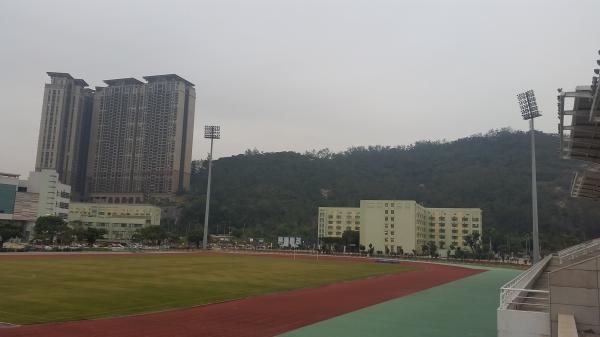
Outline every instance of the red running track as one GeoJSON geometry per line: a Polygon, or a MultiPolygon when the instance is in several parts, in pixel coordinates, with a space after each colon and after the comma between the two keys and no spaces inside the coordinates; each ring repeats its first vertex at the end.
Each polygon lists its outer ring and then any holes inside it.
{"type": "Polygon", "coordinates": [[[303,289],[191,308],[124,317],[82,321],[34,325],[0,329],[0,337],[22,337],[29,336],[62,337],[196,337],[204,336],[215,337],[230,337],[273,336],[356,310],[433,287],[482,272],[478,270],[445,265],[406,262],[401,264],[417,266],[420,270],[379,277],[333,284],[316,288],[303,289]]]}

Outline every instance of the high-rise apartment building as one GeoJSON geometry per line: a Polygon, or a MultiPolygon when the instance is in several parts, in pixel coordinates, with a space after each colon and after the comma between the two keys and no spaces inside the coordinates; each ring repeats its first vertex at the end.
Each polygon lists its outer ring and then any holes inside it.
{"type": "Polygon", "coordinates": [[[195,89],[192,83],[174,74],[143,77],[147,83],[131,78],[106,80],[107,87],[97,87],[94,97],[87,175],[87,186],[88,200],[105,203],[144,203],[151,199],[171,199],[175,194],[189,189],[195,103],[195,89]]]}
{"type": "Polygon", "coordinates": [[[50,83],[45,85],[38,141],[35,170],[51,169],[57,171],[63,183],[72,186],[74,198],[81,198],[84,193],[87,159],[87,155],[92,107],[93,90],[86,88],[88,84],[82,79],[75,79],[69,73],[47,72],[51,79],[50,83]]]}

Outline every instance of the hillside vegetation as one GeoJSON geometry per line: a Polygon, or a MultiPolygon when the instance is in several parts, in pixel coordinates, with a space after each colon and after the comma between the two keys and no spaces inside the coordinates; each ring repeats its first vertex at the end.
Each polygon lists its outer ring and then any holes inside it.
{"type": "MultiPolygon", "coordinates": [[[[244,154],[219,159],[213,162],[213,197],[211,201],[211,232],[229,229],[249,235],[271,238],[281,235],[302,235],[308,242],[315,239],[317,206],[358,206],[361,199],[410,199],[430,207],[478,207],[483,209],[484,239],[486,243],[491,239],[495,247],[506,244],[508,239],[518,244],[531,229],[530,153],[529,134],[505,129],[448,142],[421,141],[409,146],[386,147],[378,146],[352,148],[340,153],[333,153],[325,149],[302,154],[294,152],[265,153],[250,149],[244,154]]],[[[585,239],[600,236],[600,210],[596,202],[571,198],[569,192],[574,170],[584,164],[559,158],[559,139],[557,135],[538,133],[536,137],[538,173],[539,219],[543,248],[554,249],[585,239]]],[[[180,224],[201,224],[204,217],[204,199],[207,172],[205,163],[195,168],[192,178],[192,191],[185,199],[180,224]]]]}

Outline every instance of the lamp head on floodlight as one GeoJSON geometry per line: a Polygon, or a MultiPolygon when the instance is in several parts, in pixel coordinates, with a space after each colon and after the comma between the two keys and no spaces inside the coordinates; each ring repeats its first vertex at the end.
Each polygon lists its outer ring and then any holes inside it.
{"type": "Polygon", "coordinates": [[[206,126],[205,127],[204,138],[211,139],[220,139],[220,126],[212,125],[208,125],[206,126]]]}
{"type": "Polygon", "coordinates": [[[517,96],[522,116],[524,120],[529,120],[541,116],[540,112],[539,112],[537,104],[533,90],[530,90],[523,93],[518,94],[517,96]]]}

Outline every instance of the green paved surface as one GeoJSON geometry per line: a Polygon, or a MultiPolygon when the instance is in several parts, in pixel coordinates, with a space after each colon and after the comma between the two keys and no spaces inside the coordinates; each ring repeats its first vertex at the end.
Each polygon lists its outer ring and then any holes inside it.
{"type": "Polygon", "coordinates": [[[489,271],[463,279],[353,312],[324,321],[281,335],[287,337],[365,337],[369,336],[388,337],[496,337],[496,311],[499,299],[499,287],[520,273],[519,270],[492,268],[485,268],[489,271]]]}

